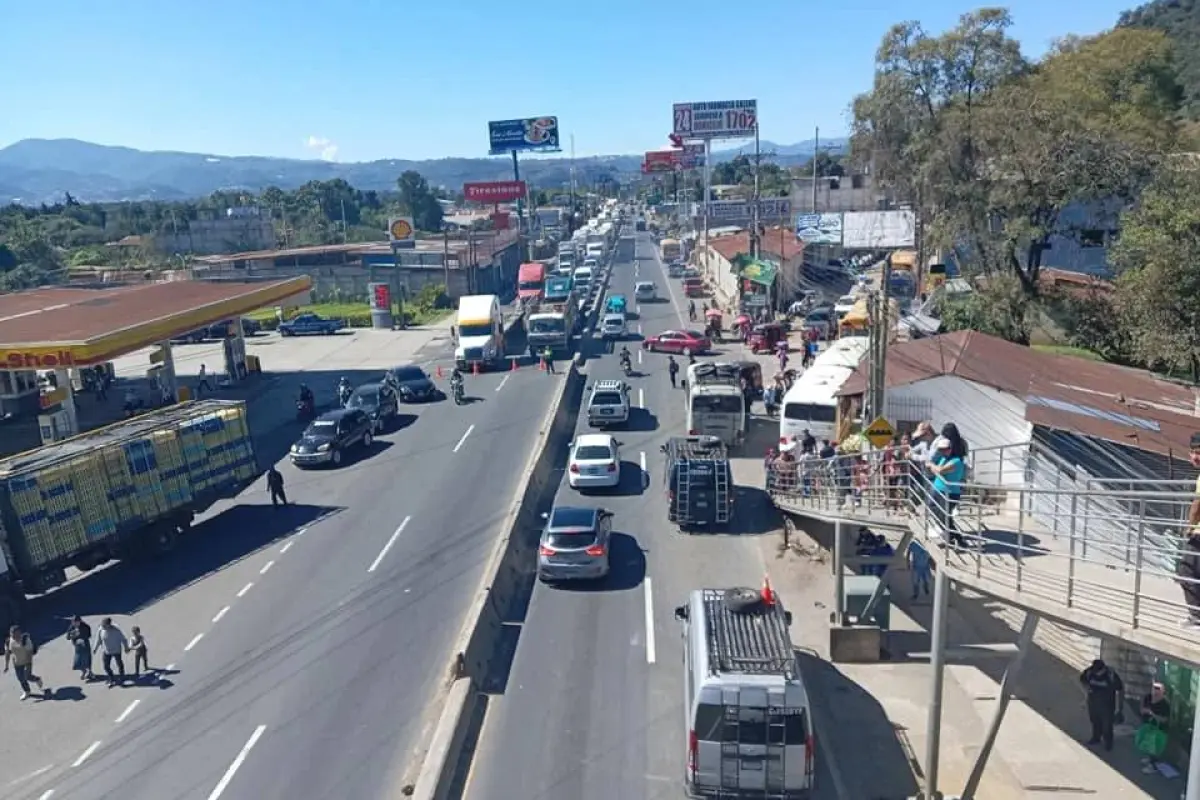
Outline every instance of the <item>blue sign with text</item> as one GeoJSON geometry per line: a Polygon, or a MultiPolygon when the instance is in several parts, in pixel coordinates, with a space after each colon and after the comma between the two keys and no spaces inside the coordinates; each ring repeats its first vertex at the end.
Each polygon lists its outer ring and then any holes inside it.
{"type": "Polygon", "coordinates": [[[513,152],[557,152],[561,149],[557,116],[541,117],[488,122],[490,155],[501,155],[513,152]]]}

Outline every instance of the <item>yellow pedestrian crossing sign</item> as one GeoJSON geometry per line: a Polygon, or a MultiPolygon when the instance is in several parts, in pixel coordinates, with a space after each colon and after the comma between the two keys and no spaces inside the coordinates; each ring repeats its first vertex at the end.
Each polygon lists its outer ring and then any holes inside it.
{"type": "Polygon", "coordinates": [[[885,417],[881,416],[877,418],[866,428],[865,433],[867,439],[875,448],[883,448],[889,445],[894,438],[895,434],[894,428],[885,417]]]}

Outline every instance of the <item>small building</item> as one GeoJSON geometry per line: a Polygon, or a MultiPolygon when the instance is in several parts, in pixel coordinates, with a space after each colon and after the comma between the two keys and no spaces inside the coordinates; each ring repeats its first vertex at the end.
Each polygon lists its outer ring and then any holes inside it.
{"type": "MultiPolygon", "coordinates": [[[[751,254],[749,231],[739,228],[732,231],[723,228],[719,236],[712,230],[706,244],[704,240],[698,242],[696,250],[696,263],[713,284],[715,293],[726,302],[730,302],[739,296],[740,263],[751,254]]],[[[773,288],[776,305],[790,303],[792,290],[805,284],[800,280],[804,257],[804,244],[796,238],[794,230],[786,227],[767,227],[759,239],[759,260],[775,266],[776,280],[773,288]]]]}

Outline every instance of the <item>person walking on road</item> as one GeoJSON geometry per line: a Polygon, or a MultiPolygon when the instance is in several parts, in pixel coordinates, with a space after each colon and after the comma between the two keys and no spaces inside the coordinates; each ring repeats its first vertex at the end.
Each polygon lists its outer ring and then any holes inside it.
{"type": "Polygon", "coordinates": [[[135,680],[139,678],[142,670],[150,672],[148,665],[148,653],[146,640],[138,626],[131,627],[131,635],[128,644],[128,651],[133,653],[134,657],[133,669],[133,673],[135,680]]]}
{"type": "Polygon", "coordinates": [[[51,696],[51,691],[33,671],[33,661],[38,649],[27,632],[22,631],[18,625],[12,625],[4,649],[4,672],[8,672],[11,664],[22,690],[21,700],[27,699],[31,693],[31,684],[36,684],[47,699],[51,696]]]}
{"type": "Polygon", "coordinates": [[[109,689],[119,682],[124,682],[125,676],[125,670],[122,655],[128,648],[128,640],[122,631],[114,625],[111,618],[107,617],[102,620],[95,648],[96,652],[103,649],[102,658],[103,667],[107,676],[109,689]],[[118,674],[114,675],[112,667],[114,661],[117,667],[118,674]]]}
{"type": "Polygon", "coordinates": [[[1118,674],[1101,659],[1095,659],[1091,665],[1081,673],[1079,680],[1086,693],[1086,702],[1091,729],[1091,737],[1086,743],[1093,746],[1102,742],[1106,750],[1112,751],[1114,738],[1114,725],[1118,720],[1119,712],[1124,700],[1124,685],[1118,674]]]}
{"type": "Polygon", "coordinates": [[[555,370],[553,352],[550,347],[546,347],[543,351],[542,356],[545,366],[547,374],[556,374],[555,370]]]}
{"type": "Polygon", "coordinates": [[[669,355],[667,365],[670,382],[673,389],[677,388],[678,382],[679,363],[673,358],[675,357],[669,355]]]}
{"type": "Polygon", "coordinates": [[[273,465],[267,470],[267,487],[270,494],[273,507],[287,506],[288,502],[284,488],[284,479],[282,473],[273,465]]]}
{"type": "Polygon", "coordinates": [[[72,643],[74,655],[72,668],[80,673],[80,680],[87,681],[94,679],[93,669],[92,632],[90,627],[80,616],[76,615],[72,619],[66,635],[67,640],[72,643]]]}
{"type": "Polygon", "coordinates": [[[202,390],[210,392],[212,391],[211,387],[209,383],[205,364],[201,363],[199,368],[196,393],[198,398],[202,396],[202,390]]]}

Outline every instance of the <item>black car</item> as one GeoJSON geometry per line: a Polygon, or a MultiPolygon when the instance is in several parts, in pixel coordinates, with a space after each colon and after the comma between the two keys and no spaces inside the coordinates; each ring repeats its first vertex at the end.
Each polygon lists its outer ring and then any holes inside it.
{"type": "Polygon", "coordinates": [[[290,456],[292,463],[299,467],[306,467],[328,464],[338,466],[342,463],[346,450],[360,444],[366,449],[372,444],[374,423],[368,414],[360,409],[350,408],[331,411],[323,414],[311,422],[297,442],[291,447],[290,456]]]}
{"type": "Polygon", "coordinates": [[[373,424],[373,433],[378,434],[384,431],[398,416],[398,401],[396,391],[388,384],[380,382],[361,385],[354,389],[347,403],[347,408],[363,410],[371,419],[373,424]]]}
{"type": "Polygon", "coordinates": [[[429,401],[440,398],[440,392],[432,380],[422,368],[416,365],[402,365],[388,369],[383,378],[383,382],[394,388],[399,397],[400,401],[409,403],[429,401]]]}

